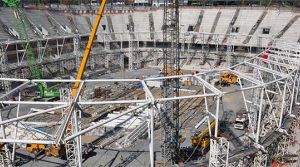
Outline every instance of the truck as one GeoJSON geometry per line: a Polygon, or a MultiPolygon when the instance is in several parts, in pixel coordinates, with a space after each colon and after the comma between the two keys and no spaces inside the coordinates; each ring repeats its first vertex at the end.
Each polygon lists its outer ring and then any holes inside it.
{"type": "Polygon", "coordinates": [[[246,111],[244,110],[242,110],[236,113],[236,117],[234,125],[235,130],[236,129],[243,130],[248,126],[249,122],[248,115],[246,111]]]}

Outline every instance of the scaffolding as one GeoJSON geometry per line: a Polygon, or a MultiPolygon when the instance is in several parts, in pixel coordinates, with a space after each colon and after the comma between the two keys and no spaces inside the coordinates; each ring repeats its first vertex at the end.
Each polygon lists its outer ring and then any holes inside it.
{"type": "MultiPolygon", "coordinates": [[[[173,74],[168,74],[175,72],[176,75],[179,75],[180,63],[180,57],[179,34],[179,4],[178,0],[165,0],[164,3],[163,28],[163,41],[165,45],[169,45],[163,48],[163,69],[162,69],[164,76],[168,76],[173,74]]],[[[162,150],[163,166],[169,166],[173,164],[177,163],[179,156],[179,148],[180,150],[179,141],[179,100],[172,101],[166,101],[162,103],[161,113],[160,117],[162,129],[162,150]]],[[[163,98],[175,97],[179,97],[179,78],[170,79],[164,80],[161,88],[163,98]]]]}

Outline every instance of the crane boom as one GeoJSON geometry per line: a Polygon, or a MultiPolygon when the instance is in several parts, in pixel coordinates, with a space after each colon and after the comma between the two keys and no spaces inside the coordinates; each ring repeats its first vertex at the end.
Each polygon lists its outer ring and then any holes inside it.
{"type": "MultiPolygon", "coordinates": [[[[79,69],[77,75],[76,80],[81,80],[83,76],[87,62],[88,59],[90,55],[91,48],[93,44],[95,36],[101,20],[107,0],[102,0],[100,7],[98,11],[97,16],[95,21],[86,47],[84,53],[79,69]]],[[[74,97],[76,95],[77,91],[78,88],[80,83],[79,82],[75,82],[72,92],[72,96],[74,97]]]]}

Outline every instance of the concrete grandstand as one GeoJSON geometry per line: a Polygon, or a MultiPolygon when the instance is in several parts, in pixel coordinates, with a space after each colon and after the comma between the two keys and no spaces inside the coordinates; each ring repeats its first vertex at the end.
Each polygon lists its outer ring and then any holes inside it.
{"type": "MultiPolygon", "coordinates": [[[[164,41],[163,27],[164,9],[159,7],[123,7],[107,8],[100,24],[86,69],[86,78],[81,82],[82,95],[78,94],[76,101],[66,94],[73,82],[96,17],[97,6],[73,6],[66,7],[35,9],[26,7],[22,9],[27,33],[29,37],[29,44],[21,38],[15,13],[12,9],[0,7],[0,97],[1,111],[9,112],[4,120],[0,117],[0,128],[7,124],[8,138],[1,138],[2,142],[13,139],[23,147],[22,141],[34,140],[52,144],[56,142],[48,132],[62,125],[66,116],[59,112],[69,104],[79,105],[84,116],[79,118],[81,134],[73,133],[83,138],[86,143],[96,143],[95,155],[89,156],[81,163],[86,166],[98,166],[103,164],[107,166],[154,166],[162,166],[160,145],[159,112],[155,107],[161,107],[162,103],[172,98],[161,98],[162,81],[170,78],[161,76],[163,64],[163,50],[170,47],[170,43],[164,41]],[[40,66],[46,83],[62,82],[60,93],[62,98],[58,101],[35,101],[33,90],[39,80],[32,79],[30,64],[26,58],[28,44],[32,48],[37,62],[40,66]],[[17,131],[12,121],[26,118],[21,127],[27,130],[27,125],[38,131],[40,136],[20,131],[20,135],[13,138],[13,134],[17,131]],[[9,115],[11,111],[19,110],[20,107],[10,109],[8,104],[17,105],[22,104],[21,118],[9,115]],[[148,150],[149,140],[156,155],[151,155],[151,145],[148,150]],[[62,104],[59,109],[52,111],[51,107],[56,107],[62,104]],[[10,90],[20,90],[19,95],[10,90]],[[23,90],[23,84],[29,85],[23,90]],[[38,108],[45,103],[46,107],[38,108]],[[49,114],[43,118],[41,114],[49,114]],[[156,118],[155,129],[153,123],[156,118]]],[[[181,149],[189,151],[182,163],[189,166],[209,165],[214,150],[217,154],[220,143],[227,143],[226,166],[240,166],[248,161],[255,164],[265,161],[262,157],[274,151],[275,146],[288,136],[293,136],[295,140],[299,138],[296,134],[299,130],[295,128],[299,116],[298,95],[299,83],[300,31],[300,12],[294,9],[282,8],[215,6],[209,7],[181,6],[179,10],[179,25],[180,69],[184,71],[184,75],[170,77],[178,77],[182,82],[181,95],[175,98],[180,99],[180,109],[182,120],[181,134],[182,136],[181,149]],[[211,139],[211,145],[219,145],[209,153],[203,151],[192,158],[187,155],[193,155],[195,150],[190,151],[192,131],[196,124],[207,122],[209,128],[213,118],[219,119],[220,110],[220,129],[225,130],[221,140],[211,139]],[[261,132],[249,126],[250,131],[235,130],[232,124],[235,120],[231,116],[248,105],[252,107],[250,111],[261,115],[251,116],[254,120],[261,119],[261,132]],[[240,77],[238,83],[225,87],[219,86],[220,71],[229,71],[240,77]],[[270,57],[264,58],[263,53],[270,53],[270,57]]],[[[17,156],[21,157],[20,164],[26,166],[36,165],[51,166],[68,164],[67,160],[27,153],[22,149],[18,149],[17,156]]],[[[292,155],[291,164],[295,165],[296,150],[291,154],[282,154],[281,160],[287,155],[292,155]]],[[[268,159],[268,164],[272,163],[274,159],[268,159]]],[[[220,132],[215,130],[215,137],[220,132]]]]}

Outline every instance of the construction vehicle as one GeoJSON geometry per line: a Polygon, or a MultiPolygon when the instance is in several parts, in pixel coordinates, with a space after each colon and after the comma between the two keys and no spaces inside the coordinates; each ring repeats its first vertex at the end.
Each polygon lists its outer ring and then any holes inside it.
{"type": "Polygon", "coordinates": [[[45,150],[46,146],[47,145],[41,144],[26,144],[26,151],[30,152],[36,155],[37,155],[43,151],[45,150]]]}
{"type": "Polygon", "coordinates": [[[160,70],[160,74],[163,74],[165,76],[180,75],[183,75],[183,71],[181,69],[175,70],[170,69],[172,68],[168,68],[166,69],[164,68],[160,70]]]}
{"type": "Polygon", "coordinates": [[[220,85],[223,86],[228,86],[232,84],[237,84],[239,83],[239,79],[238,76],[230,72],[221,72],[220,75],[220,85]]]}
{"type": "MultiPolygon", "coordinates": [[[[85,69],[90,53],[98,27],[101,20],[107,0],[103,0],[101,3],[93,28],[91,33],[82,59],[81,64],[78,71],[76,79],[79,80],[80,80],[83,78],[83,74],[85,70],[85,69]]],[[[59,157],[63,157],[66,153],[66,149],[62,143],[60,146],[54,145],[50,145],[46,147],[45,148],[45,154],[51,156],[59,157]]],[[[79,86],[80,82],[75,82],[74,86],[72,90],[72,96],[75,97],[77,93],[79,86]]],[[[86,157],[89,152],[90,154],[90,146],[86,147],[88,146],[83,146],[83,151],[84,149],[83,155],[86,157]]],[[[71,122],[68,122],[66,133],[68,133],[72,132],[72,127],[73,129],[71,122]]]]}
{"type": "Polygon", "coordinates": [[[208,148],[210,143],[209,128],[210,128],[213,133],[214,130],[216,125],[216,121],[214,120],[215,121],[211,122],[210,127],[206,127],[203,131],[198,131],[194,133],[191,137],[191,143],[193,147],[198,147],[200,148],[202,152],[208,148]]]}
{"type": "MultiPolygon", "coordinates": [[[[76,80],[81,80],[83,76],[87,62],[96,34],[98,27],[102,17],[107,0],[102,0],[96,19],[85,50],[77,76],[76,80]]],[[[21,0],[2,0],[5,4],[14,10],[14,13],[17,20],[18,24],[17,28],[19,29],[19,38],[26,41],[26,46],[29,42],[29,38],[26,29],[24,19],[19,8],[21,0]]],[[[34,144],[26,144],[26,150],[33,153],[37,154],[41,152],[41,151],[45,151],[45,155],[57,156],[61,156],[62,152],[66,153],[65,152],[64,145],[58,146],[54,145],[34,144]]],[[[27,55],[29,67],[31,71],[33,79],[42,79],[42,74],[38,66],[38,63],[34,60],[36,59],[33,53],[33,50],[29,44],[27,50],[27,55]]],[[[38,83],[37,87],[39,92],[39,97],[44,98],[55,98],[60,97],[60,93],[55,91],[51,88],[47,88],[47,83],[38,83]]],[[[80,82],[75,82],[72,92],[73,97],[75,97],[77,93],[77,88],[78,90],[80,82]]],[[[71,132],[72,128],[71,124],[69,121],[66,132],[71,132]]]]}
{"type": "MultiPolygon", "coordinates": [[[[22,43],[22,47],[27,49],[26,50],[26,58],[29,68],[31,72],[31,79],[42,79],[43,77],[40,67],[38,63],[34,54],[33,49],[30,44],[30,43],[26,28],[24,18],[22,11],[19,7],[20,3],[20,0],[2,0],[3,2],[13,10],[14,10],[14,15],[16,19],[17,23],[16,30],[17,31],[19,35],[19,39],[26,41],[24,42],[26,43],[22,43]]],[[[54,89],[58,86],[56,85],[48,88],[46,83],[45,82],[41,82],[37,84],[37,92],[35,95],[35,99],[46,99],[50,100],[59,99],[60,97],[60,92],[55,90],[54,89]]]]}
{"type": "Polygon", "coordinates": [[[244,129],[248,126],[249,122],[248,116],[246,110],[242,110],[236,113],[236,117],[234,125],[234,128],[237,129],[243,130],[244,129]]]}
{"type": "Polygon", "coordinates": [[[53,145],[36,144],[26,144],[26,151],[30,152],[36,155],[40,154],[40,153],[44,152],[45,155],[50,156],[57,157],[61,157],[61,159],[64,155],[65,157],[65,150],[64,145],[59,146],[53,145]]]}
{"type": "MultiPolygon", "coordinates": [[[[76,79],[81,80],[83,76],[87,62],[96,34],[98,27],[102,17],[107,0],[103,0],[98,11],[97,16],[86,47],[76,79]]],[[[2,0],[5,4],[14,10],[14,13],[17,20],[18,24],[17,28],[19,29],[18,34],[19,32],[19,38],[26,41],[26,46],[29,42],[29,38],[27,32],[26,34],[26,29],[24,19],[19,8],[21,0],[2,0]]],[[[64,145],[57,146],[57,145],[32,144],[31,144],[26,144],[26,150],[35,154],[39,154],[41,151],[45,151],[46,155],[58,157],[58,156],[62,156],[63,153],[66,153],[64,145]]],[[[29,44],[27,50],[27,55],[29,67],[31,71],[33,79],[42,79],[42,74],[39,68],[38,63],[34,60],[36,59],[33,53],[33,50],[29,44]]],[[[55,98],[60,97],[60,93],[52,89],[55,87],[47,88],[47,83],[38,83],[37,87],[39,92],[38,96],[42,98],[55,98]]],[[[75,82],[72,92],[72,96],[75,97],[77,93],[77,90],[79,87],[80,82],[75,82]]],[[[67,127],[66,132],[72,132],[72,125],[69,121],[67,127]]],[[[87,152],[85,150],[85,155],[87,152]]]]}
{"type": "Polygon", "coordinates": [[[58,145],[50,145],[46,147],[45,150],[45,155],[50,156],[59,157],[63,158],[65,155],[65,149],[64,145],[56,146],[58,145]]]}

